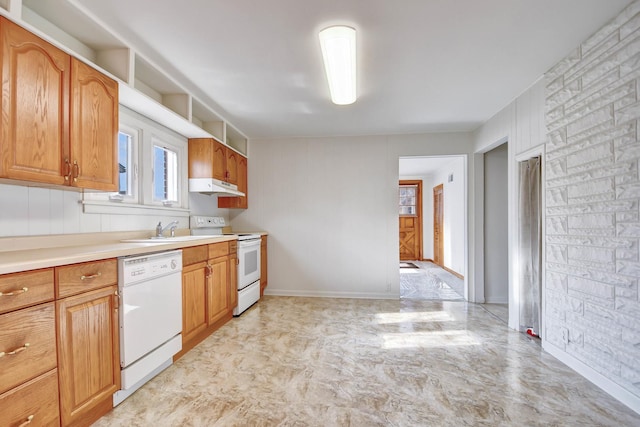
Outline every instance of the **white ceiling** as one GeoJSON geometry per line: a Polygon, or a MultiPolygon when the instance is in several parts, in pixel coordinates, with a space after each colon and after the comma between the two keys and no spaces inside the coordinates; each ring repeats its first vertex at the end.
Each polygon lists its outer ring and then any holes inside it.
{"type": "Polygon", "coordinates": [[[70,0],[78,3],[93,13],[140,51],[179,79],[185,79],[215,103],[217,112],[250,137],[324,136],[390,134],[473,130],[508,104],[554,64],[623,9],[631,0],[331,0],[314,1],[294,0],[154,0],[70,0]],[[335,23],[344,23],[356,27],[358,34],[358,100],[352,106],[336,106],[331,103],[324,75],[317,34],[320,29],[335,23]]]}

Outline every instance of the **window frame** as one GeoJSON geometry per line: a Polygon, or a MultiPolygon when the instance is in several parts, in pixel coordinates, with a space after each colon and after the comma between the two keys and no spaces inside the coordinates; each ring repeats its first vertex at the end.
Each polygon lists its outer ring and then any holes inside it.
{"type": "Polygon", "coordinates": [[[132,151],[135,179],[132,189],[136,196],[124,197],[117,192],[85,192],[83,198],[84,213],[131,214],[148,214],[150,209],[175,212],[172,215],[188,215],[188,139],[165,127],[127,108],[120,105],[119,114],[120,122],[119,131],[134,136],[136,140],[132,151]],[[154,201],[153,194],[153,150],[154,142],[159,142],[159,146],[166,147],[177,154],[177,201],[170,203],[154,201]]]}

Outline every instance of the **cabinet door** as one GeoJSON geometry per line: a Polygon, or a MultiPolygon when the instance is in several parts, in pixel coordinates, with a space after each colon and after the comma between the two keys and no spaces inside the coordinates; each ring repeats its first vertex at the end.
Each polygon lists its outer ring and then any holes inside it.
{"type": "Polygon", "coordinates": [[[210,138],[193,138],[189,140],[188,146],[189,178],[213,178],[224,181],[226,176],[226,151],[225,146],[210,138]]]}
{"type": "Polygon", "coordinates": [[[238,159],[240,156],[234,151],[226,147],[226,174],[225,181],[237,185],[238,181],[238,159]]]}
{"type": "Polygon", "coordinates": [[[118,191],[118,160],[117,139],[119,126],[118,121],[118,83],[78,60],[72,58],[71,65],[71,117],[70,154],[72,173],[72,180],[71,185],[84,188],[108,191],[118,191]]]}
{"type": "Polygon", "coordinates": [[[244,193],[245,197],[218,197],[218,208],[233,208],[248,209],[248,182],[247,184],[248,161],[246,157],[236,154],[238,159],[237,166],[237,182],[238,190],[244,193]]]}
{"type": "Polygon", "coordinates": [[[211,325],[226,315],[229,310],[229,285],[230,281],[229,272],[229,259],[227,255],[226,256],[210,260],[211,274],[208,281],[207,294],[208,323],[211,325]]]}
{"type": "Polygon", "coordinates": [[[182,339],[184,344],[206,329],[207,325],[206,308],[206,299],[207,279],[209,275],[209,266],[205,263],[197,263],[183,268],[182,279],[182,308],[183,318],[182,339]]]}
{"type": "Polygon", "coordinates": [[[237,290],[238,284],[238,272],[237,270],[238,266],[238,262],[237,253],[235,250],[229,254],[229,282],[230,308],[232,309],[236,307],[238,302],[238,294],[237,290]]]}
{"type": "Polygon", "coordinates": [[[2,90],[2,111],[0,125],[0,177],[54,184],[65,184],[67,169],[65,162],[69,155],[68,115],[69,107],[69,80],[70,56],[4,18],[0,18],[0,23],[2,90]]]}
{"type": "Polygon", "coordinates": [[[62,425],[87,425],[111,409],[113,393],[120,389],[119,339],[117,286],[111,286],[70,297],[55,302],[58,321],[58,353],[60,392],[60,404],[62,425]]]}
{"type": "Polygon", "coordinates": [[[0,394],[47,371],[55,368],[57,363],[56,354],[55,305],[51,302],[0,315],[0,351],[3,356],[0,360],[0,394]]]}

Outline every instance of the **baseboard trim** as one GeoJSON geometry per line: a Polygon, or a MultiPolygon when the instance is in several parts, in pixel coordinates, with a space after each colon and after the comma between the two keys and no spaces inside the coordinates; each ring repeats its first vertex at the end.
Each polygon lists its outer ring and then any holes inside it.
{"type": "Polygon", "coordinates": [[[632,393],[623,387],[601,374],[582,362],[565,352],[561,349],[543,340],[542,345],[543,349],[553,356],[578,373],[610,395],[627,406],[636,413],[640,414],[640,397],[632,393]]]}
{"type": "Polygon", "coordinates": [[[435,262],[431,259],[423,259],[422,261],[430,262],[434,263],[435,262]]]}
{"type": "Polygon", "coordinates": [[[508,304],[508,298],[485,298],[485,303],[492,304],[508,304]]]}
{"type": "Polygon", "coordinates": [[[439,266],[448,272],[459,278],[459,279],[464,280],[464,276],[445,266],[439,266]]]}
{"type": "Polygon", "coordinates": [[[264,295],[294,297],[308,297],[331,298],[356,299],[387,299],[396,300],[400,299],[399,293],[370,293],[348,292],[313,291],[301,290],[286,290],[270,289],[266,288],[264,295]]]}

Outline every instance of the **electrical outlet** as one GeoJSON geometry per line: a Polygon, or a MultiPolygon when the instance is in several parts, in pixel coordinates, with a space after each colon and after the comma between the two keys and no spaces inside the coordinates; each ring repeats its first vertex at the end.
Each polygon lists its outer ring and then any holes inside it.
{"type": "Polygon", "coordinates": [[[568,328],[562,327],[560,329],[562,337],[562,341],[566,344],[569,344],[569,332],[568,328]]]}

